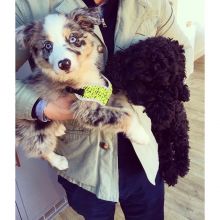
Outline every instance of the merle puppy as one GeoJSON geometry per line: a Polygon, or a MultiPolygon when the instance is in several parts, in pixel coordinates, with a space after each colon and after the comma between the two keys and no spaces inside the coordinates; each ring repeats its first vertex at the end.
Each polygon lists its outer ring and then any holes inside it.
{"type": "Polygon", "coordinates": [[[158,143],[159,147],[160,170],[164,179],[168,185],[173,185],[177,183],[178,176],[182,177],[187,174],[189,168],[188,149],[189,151],[188,130],[189,130],[187,116],[182,102],[189,101],[189,91],[187,85],[184,84],[185,74],[185,59],[183,46],[179,45],[178,41],[161,37],[153,37],[140,42],[123,51],[117,52],[109,61],[106,68],[106,75],[113,84],[114,92],[125,91],[126,95],[131,102],[136,105],[141,105],[145,107],[145,111],[152,121],[152,130],[158,143]]]}
{"type": "MultiPolygon", "coordinates": [[[[101,99],[105,90],[107,94],[111,89],[110,82],[102,75],[103,61],[103,55],[100,50],[103,46],[101,41],[94,32],[94,26],[101,24],[101,15],[99,6],[94,8],[79,8],[74,10],[68,14],[50,14],[43,19],[20,27],[16,31],[16,38],[21,48],[26,49],[30,52],[36,65],[36,74],[24,80],[23,83],[28,88],[35,92],[38,96],[49,102],[53,101],[60,97],[67,95],[70,89],[74,91],[88,91],[88,88],[98,88],[102,90],[93,90],[89,94],[93,98],[85,99],[74,94],[75,100],[71,108],[74,115],[74,119],[80,128],[93,129],[106,129],[113,132],[124,132],[129,139],[134,142],[146,146],[149,140],[146,132],[139,122],[136,116],[128,109],[110,105],[100,104],[97,99],[93,100],[94,97],[99,91],[101,99]]],[[[65,127],[62,121],[51,121],[47,123],[43,123],[37,120],[30,121],[21,118],[17,118],[16,123],[16,139],[17,145],[22,145],[28,157],[41,157],[48,161],[53,166],[60,170],[68,169],[68,160],[63,156],[59,155],[54,152],[57,142],[57,137],[65,134],[65,127]]]]}

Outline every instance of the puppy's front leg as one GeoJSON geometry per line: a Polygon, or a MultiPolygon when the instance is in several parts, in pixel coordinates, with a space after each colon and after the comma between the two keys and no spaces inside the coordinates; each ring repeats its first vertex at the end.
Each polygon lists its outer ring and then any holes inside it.
{"type": "Polygon", "coordinates": [[[107,129],[111,129],[112,131],[119,132],[125,132],[129,129],[131,122],[132,118],[131,113],[127,110],[122,109],[120,108],[105,106],[103,106],[96,102],[86,101],[80,101],[80,100],[75,102],[72,106],[72,110],[74,115],[74,119],[76,120],[84,127],[92,129],[92,128],[107,129]]]}
{"type": "Polygon", "coordinates": [[[58,136],[63,136],[65,133],[66,129],[64,125],[60,123],[57,127],[57,129],[56,129],[54,134],[56,135],[54,136],[60,137],[58,136]]]}
{"type": "MultiPolygon", "coordinates": [[[[126,135],[131,141],[139,144],[144,145],[148,144],[148,143],[150,139],[147,134],[145,130],[142,126],[137,117],[135,113],[133,111],[131,122],[129,128],[126,133],[126,135]]],[[[121,94],[116,94],[118,95],[112,95],[110,102],[112,107],[113,106],[123,108],[129,108],[130,105],[125,95],[121,94]]]]}
{"type": "Polygon", "coordinates": [[[124,132],[128,138],[132,141],[142,145],[148,144],[149,139],[147,134],[144,129],[139,122],[136,116],[132,112],[125,108],[119,108],[115,107],[103,106],[98,103],[94,102],[78,101],[73,104],[72,109],[74,113],[75,119],[84,127],[92,129],[92,128],[107,129],[113,132],[124,132]]]}
{"type": "Polygon", "coordinates": [[[147,133],[144,128],[139,122],[137,117],[133,115],[132,121],[129,128],[126,133],[126,136],[132,141],[130,142],[135,142],[135,143],[143,145],[143,146],[149,144],[150,138],[149,138],[147,133]]]}

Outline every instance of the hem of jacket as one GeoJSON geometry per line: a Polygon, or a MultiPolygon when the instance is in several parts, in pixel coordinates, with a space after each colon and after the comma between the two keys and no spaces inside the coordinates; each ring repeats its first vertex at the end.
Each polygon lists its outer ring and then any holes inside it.
{"type": "Polygon", "coordinates": [[[61,176],[70,182],[77,185],[82,188],[96,195],[98,199],[101,199],[106,201],[115,202],[119,202],[119,200],[118,196],[107,196],[100,192],[97,192],[96,187],[88,185],[85,184],[73,179],[73,178],[66,175],[58,171],[57,170],[57,174],[61,176]]]}

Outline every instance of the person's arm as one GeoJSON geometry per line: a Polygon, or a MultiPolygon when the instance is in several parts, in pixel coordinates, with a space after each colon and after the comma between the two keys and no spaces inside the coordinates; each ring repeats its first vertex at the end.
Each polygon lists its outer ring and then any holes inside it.
{"type": "Polygon", "coordinates": [[[172,38],[179,41],[180,44],[184,45],[186,61],[186,73],[188,77],[193,71],[194,67],[194,54],[193,49],[189,41],[189,40],[184,33],[180,28],[176,20],[173,10],[172,6],[169,2],[168,0],[161,0],[161,4],[160,15],[159,13],[160,18],[158,27],[157,36],[162,36],[172,38]]]}
{"type": "MultiPolygon", "coordinates": [[[[16,118],[21,119],[34,120],[32,117],[32,108],[39,97],[38,96],[35,92],[28,88],[23,84],[21,80],[16,80],[16,118]]],[[[28,15],[30,14],[30,9],[28,9],[28,3],[25,1],[16,0],[16,6],[15,4],[16,12],[16,28],[29,22],[31,22],[32,17],[28,15]]],[[[27,50],[21,49],[16,41],[16,71],[27,61],[30,55],[27,50]]]]}

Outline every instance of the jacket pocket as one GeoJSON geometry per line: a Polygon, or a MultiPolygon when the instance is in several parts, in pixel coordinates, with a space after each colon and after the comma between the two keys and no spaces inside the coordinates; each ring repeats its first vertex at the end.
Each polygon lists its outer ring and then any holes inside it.
{"type": "Polygon", "coordinates": [[[66,171],[60,171],[60,174],[67,177],[77,183],[85,184],[89,186],[96,186],[97,177],[98,161],[99,147],[97,147],[98,140],[97,138],[97,134],[95,134],[89,130],[85,130],[81,128],[67,128],[66,134],[62,137],[63,139],[58,143],[57,153],[66,157],[68,161],[69,167],[66,171]],[[96,139],[93,141],[91,140],[96,139]]]}

